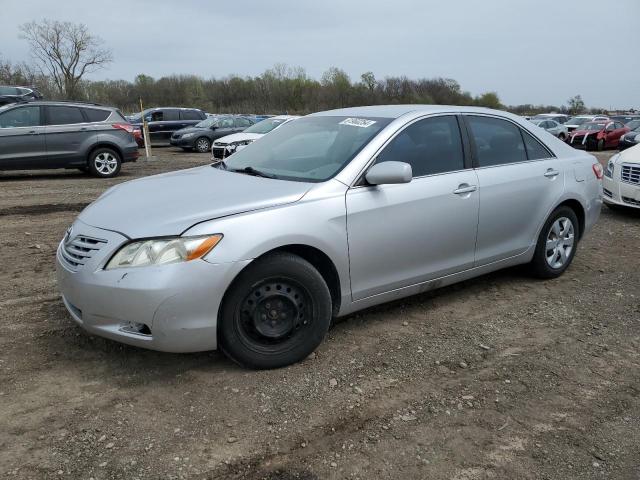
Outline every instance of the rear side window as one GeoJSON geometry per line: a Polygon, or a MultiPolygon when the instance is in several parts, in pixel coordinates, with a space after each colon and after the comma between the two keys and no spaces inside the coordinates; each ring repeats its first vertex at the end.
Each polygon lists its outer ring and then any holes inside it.
{"type": "Polygon", "coordinates": [[[507,121],[491,117],[471,116],[467,116],[467,120],[469,127],[471,136],[475,144],[476,154],[479,167],[493,166],[525,161],[527,160],[527,155],[520,130],[517,126],[507,121]]]}
{"type": "Polygon", "coordinates": [[[47,125],[62,125],[84,123],[85,121],[80,109],[81,108],[69,106],[48,106],[48,118],[47,125]]]}
{"type": "Polygon", "coordinates": [[[4,113],[0,114],[0,128],[10,128],[27,127],[40,126],[40,107],[36,106],[25,106],[12,109],[4,113]]]}
{"type": "Polygon", "coordinates": [[[180,113],[182,119],[185,120],[201,120],[202,118],[201,113],[195,110],[182,110],[180,113]]]}
{"type": "Polygon", "coordinates": [[[411,164],[414,177],[430,175],[464,169],[464,157],[461,137],[457,119],[453,116],[440,116],[417,121],[406,128],[392,140],[378,156],[377,163],[389,161],[397,161],[411,164]]]}
{"type": "Polygon", "coordinates": [[[252,125],[251,121],[245,118],[236,118],[235,120],[236,126],[240,128],[244,128],[248,127],[252,125]]]}
{"type": "Polygon", "coordinates": [[[163,111],[163,120],[166,121],[175,121],[179,120],[179,110],[175,109],[167,109],[163,111]]]}
{"type": "Polygon", "coordinates": [[[84,111],[87,118],[89,122],[101,122],[106,120],[109,116],[111,112],[106,110],[86,108],[85,107],[84,111]]]}
{"type": "Polygon", "coordinates": [[[550,158],[553,156],[550,153],[542,144],[526,131],[522,130],[522,134],[523,136],[527,154],[527,158],[530,160],[534,160],[550,158]]]}

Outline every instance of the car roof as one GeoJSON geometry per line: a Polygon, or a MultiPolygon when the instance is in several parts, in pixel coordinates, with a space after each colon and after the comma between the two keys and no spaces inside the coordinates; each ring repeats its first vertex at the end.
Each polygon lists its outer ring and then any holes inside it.
{"type": "Polygon", "coordinates": [[[386,105],[355,107],[345,108],[325,111],[312,114],[312,116],[364,116],[384,118],[398,118],[409,113],[462,113],[499,114],[506,117],[515,118],[520,118],[507,112],[486,108],[478,107],[439,105],[409,104],[407,105],[386,105]]]}
{"type": "Polygon", "coordinates": [[[37,105],[35,106],[44,105],[67,106],[87,107],[91,107],[115,110],[115,107],[112,107],[96,103],[85,102],[77,101],[57,101],[49,100],[51,101],[41,100],[34,100],[32,101],[23,101],[10,104],[6,106],[27,105],[37,105]]]}

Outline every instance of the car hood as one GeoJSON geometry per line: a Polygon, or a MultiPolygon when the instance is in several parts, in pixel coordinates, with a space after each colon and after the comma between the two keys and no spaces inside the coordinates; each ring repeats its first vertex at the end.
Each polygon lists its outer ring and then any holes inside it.
{"type": "Polygon", "coordinates": [[[589,134],[589,135],[593,134],[597,134],[603,131],[605,129],[597,130],[583,130],[577,129],[572,132],[572,135],[582,135],[589,134]]]}
{"type": "Polygon", "coordinates": [[[194,127],[193,125],[192,127],[188,127],[180,129],[174,132],[174,135],[183,135],[187,133],[195,133],[210,132],[210,130],[206,128],[194,127]]]}
{"type": "Polygon", "coordinates": [[[620,152],[618,159],[616,163],[620,164],[621,163],[627,163],[640,164],[640,144],[635,146],[627,149],[620,152]]]}
{"type": "Polygon", "coordinates": [[[301,199],[313,184],[264,178],[221,170],[208,165],[200,167],[143,178],[123,183],[108,190],[80,214],[79,219],[92,226],[121,233],[131,238],[178,235],[197,223],[244,212],[292,203],[301,199]]]}
{"type": "Polygon", "coordinates": [[[245,133],[241,132],[222,137],[216,140],[216,143],[228,144],[241,141],[252,140],[256,140],[265,134],[251,133],[245,133]]]}

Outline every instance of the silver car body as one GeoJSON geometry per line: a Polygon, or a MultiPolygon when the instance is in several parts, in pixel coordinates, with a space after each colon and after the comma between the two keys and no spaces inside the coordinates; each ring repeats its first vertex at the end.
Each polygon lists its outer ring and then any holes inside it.
{"type": "MultiPolygon", "coordinates": [[[[236,276],[255,259],[275,249],[294,246],[310,249],[332,262],[338,283],[333,309],[337,316],[474,277],[502,268],[530,262],[544,221],[557,206],[567,201],[580,210],[582,233],[588,232],[600,216],[602,184],[592,172],[593,156],[572,148],[522,118],[504,112],[468,107],[398,105],[342,109],[314,114],[328,116],[385,117],[393,119],[332,179],[317,183],[296,182],[245,175],[206,166],[141,179],[114,186],[83,211],[60,244],[57,254],[57,279],[64,301],[74,320],[89,332],[133,345],[166,351],[183,352],[216,349],[218,316],[222,298],[236,276]],[[551,158],[482,168],[467,168],[449,173],[416,177],[404,184],[369,186],[357,183],[379,153],[400,131],[417,120],[442,114],[498,117],[513,123],[541,140],[553,154],[551,158]],[[180,235],[209,235],[223,233],[224,239],[202,259],[169,265],[105,270],[105,265],[118,249],[133,239],[180,235]],[[143,334],[129,328],[131,322],[148,325],[151,331],[143,334]]],[[[260,148],[260,141],[246,148],[260,148]]]]}
{"type": "Polygon", "coordinates": [[[567,127],[561,124],[554,120],[550,119],[534,119],[530,121],[535,125],[545,130],[551,134],[563,140],[568,139],[568,131],[567,127]]]}

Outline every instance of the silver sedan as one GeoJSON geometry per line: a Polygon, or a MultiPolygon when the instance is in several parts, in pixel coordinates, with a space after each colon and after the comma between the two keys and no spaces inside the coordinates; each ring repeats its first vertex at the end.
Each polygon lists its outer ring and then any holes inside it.
{"type": "Polygon", "coordinates": [[[564,142],[568,137],[568,130],[566,126],[561,124],[554,120],[548,119],[532,119],[531,122],[555,136],[564,142]]]}
{"type": "Polygon", "coordinates": [[[334,317],[515,265],[527,263],[534,276],[556,278],[570,266],[579,242],[597,221],[601,207],[601,166],[590,154],[574,149],[519,117],[503,112],[477,108],[409,105],[350,108],[309,115],[278,129],[220,163],[126,182],[111,188],[81,213],[60,243],[57,253],[57,278],[63,300],[74,321],[89,332],[132,345],[170,352],[191,352],[219,348],[239,364],[254,368],[277,368],[303,359],[321,343],[334,317]]]}

